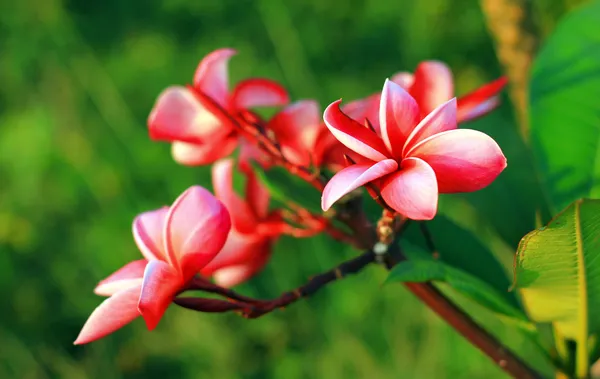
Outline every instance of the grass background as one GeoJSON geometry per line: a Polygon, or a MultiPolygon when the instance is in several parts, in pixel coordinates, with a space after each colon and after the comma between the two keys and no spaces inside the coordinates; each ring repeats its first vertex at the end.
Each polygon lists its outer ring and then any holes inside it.
{"type": "MultiPolygon", "coordinates": [[[[267,76],[285,83],[294,99],[317,98],[323,106],[340,97],[349,100],[380,90],[385,78],[400,70],[412,70],[421,59],[440,59],[451,65],[459,95],[501,75],[478,2],[472,0],[382,1],[187,0],[143,1],[27,0],[0,4],[0,316],[0,378],[8,378],[346,378],[501,378],[505,375],[400,286],[381,287],[386,272],[374,267],[360,275],[332,285],[312,298],[258,320],[245,320],[233,315],[202,315],[172,306],[154,333],[147,332],[141,320],[98,342],[80,348],[71,345],[83,323],[101,299],[91,292],[96,283],[126,262],[140,257],[131,236],[131,220],[140,212],[171,203],[185,188],[196,183],[210,187],[208,167],[189,169],[172,162],[168,145],[149,141],[144,120],[159,92],[170,84],[190,82],[198,61],[213,49],[228,46],[239,50],[230,67],[233,80],[250,76],[267,76]]],[[[271,297],[302,283],[308,277],[357,253],[323,237],[298,241],[282,237],[273,260],[261,275],[240,290],[255,296],[271,297]]],[[[538,12],[543,30],[550,30],[569,2],[540,0],[538,12]]],[[[511,110],[506,101],[495,117],[510,120],[511,110]]]]}

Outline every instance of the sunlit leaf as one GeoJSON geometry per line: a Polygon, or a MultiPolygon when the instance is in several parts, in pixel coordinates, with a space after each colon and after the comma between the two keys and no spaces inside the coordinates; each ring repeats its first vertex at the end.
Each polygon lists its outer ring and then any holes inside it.
{"type": "Polygon", "coordinates": [[[525,304],[531,318],[538,322],[552,322],[557,330],[567,338],[576,340],[579,347],[587,348],[589,335],[600,332],[600,200],[578,200],[573,203],[550,222],[547,226],[534,231],[525,236],[520,244],[516,258],[515,287],[520,289],[525,304]]]}

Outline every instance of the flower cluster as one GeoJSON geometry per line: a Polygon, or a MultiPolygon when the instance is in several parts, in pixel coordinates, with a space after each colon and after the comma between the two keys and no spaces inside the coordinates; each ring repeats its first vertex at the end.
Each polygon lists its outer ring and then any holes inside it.
{"type": "Polygon", "coordinates": [[[133,222],[134,239],[144,258],[131,262],[98,284],[94,293],[108,297],[90,316],[75,343],[84,344],[109,334],[141,316],[150,330],[155,328],[168,306],[197,279],[209,280],[224,289],[239,284],[256,274],[267,264],[275,241],[284,234],[300,237],[327,231],[335,238],[343,233],[331,228],[325,216],[289,204],[289,209],[270,209],[270,193],[255,175],[253,163],[266,170],[279,164],[322,190],[322,207],[324,212],[347,193],[366,185],[370,193],[383,200],[386,207],[406,218],[426,221],[436,216],[438,193],[466,192],[478,190],[490,184],[506,166],[506,160],[499,147],[489,136],[477,131],[457,128],[457,123],[479,117],[495,108],[505,80],[499,79],[462,98],[455,100],[451,73],[443,63],[430,61],[420,64],[414,74],[403,72],[386,81],[382,92],[341,105],[341,99],[326,107],[322,118],[319,106],[314,100],[301,100],[290,104],[287,92],[281,85],[268,79],[251,78],[241,81],[230,92],[228,77],[228,62],[235,53],[233,49],[222,49],[209,54],[200,62],[191,85],[170,87],[160,94],[148,119],[150,138],[171,142],[173,159],[181,164],[191,166],[212,164],[214,196],[203,187],[193,186],[180,195],[171,206],[140,214],[133,222]],[[245,195],[241,196],[234,191],[233,178],[238,174],[245,177],[245,195]],[[281,107],[270,120],[264,120],[255,109],[262,107],[281,107]],[[319,174],[325,169],[336,174],[326,184],[319,174]],[[240,146],[237,162],[229,156],[240,146]]]}

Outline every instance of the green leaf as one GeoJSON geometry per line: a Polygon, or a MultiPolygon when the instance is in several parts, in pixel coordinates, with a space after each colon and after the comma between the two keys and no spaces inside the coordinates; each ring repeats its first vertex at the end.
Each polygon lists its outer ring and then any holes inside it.
{"type": "MultiPolygon", "coordinates": [[[[552,322],[562,335],[577,342],[578,348],[578,360],[588,359],[587,347],[589,335],[600,332],[600,200],[578,200],[570,205],[546,226],[530,233],[523,238],[517,252],[515,272],[515,287],[520,289],[524,303],[532,319],[538,322],[552,322]]],[[[586,362],[579,361],[577,365],[580,374],[585,371],[586,362]]]]}
{"type": "Polygon", "coordinates": [[[422,282],[431,281],[447,283],[450,287],[459,292],[471,300],[493,312],[501,318],[507,321],[515,322],[520,326],[530,331],[535,329],[533,325],[529,323],[525,314],[515,307],[503,296],[497,292],[494,288],[484,281],[468,273],[437,260],[429,259],[416,259],[402,262],[396,265],[391,271],[385,283],[396,282],[422,282]]]}
{"type": "Polygon", "coordinates": [[[323,213],[320,207],[321,201],[321,193],[310,184],[298,177],[289,173],[284,167],[274,167],[266,170],[257,165],[253,165],[255,173],[259,179],[268,189],[273,199],[279,202],[283,205],[293,203],[317,214],[323,213]]]}
{"type": "MultiPolygon", "coordinates": [[[[515,294],[507,291],[511,285],[510,279],[511,275],[510,266],[505,268],[490,249],[499,243],[496,239],[485,239],[480,237],[490,237],[480,230],[469,229],[465,226],[459,224],[457,220],[452,219],[444,214],[440,214],[426,224],[431,233],[436,248],[442,262],[465,272],[485,282],[515,306],[518,306],[515,294]]],[[[404,233],[402,238],[421,248],[427,246],[416,222],[412,223],[404,233]]],[[[462,218],[468,217],[467,208],[455,208],[456,213],[462,218]]]]}
{"type": "Polygon", "coordinates": [[[559,24],[540,52],[533,67],[530,88],[530,98],[531,134],[532,142],[553,214],[578,198],[587,197],[600,197],[600,114],[600,34],[598,30],[598,20],[600,20],[600,1],[593,1],[566,16],[559,24]]]}

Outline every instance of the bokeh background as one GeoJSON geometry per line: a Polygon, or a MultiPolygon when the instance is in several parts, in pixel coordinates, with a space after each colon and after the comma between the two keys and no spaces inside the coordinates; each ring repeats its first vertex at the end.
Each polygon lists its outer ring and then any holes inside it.
{"type": "MultiPolygon", "coordinates": [[[[141,319],[100,341],[81,347],[71,345],[85,320],[101,299],[91,292],[97,282],[123,264],[140,256],[131,236],[131,222],[137,213],[171,203],[186,187],[197,183],[210,187],[209,168],[184,168],[171,161],[168,145],[148,140],[145,121],[157,95],[165,86],[190,82],[197,63],[205,54],[219,47],[235,47],[240,53],[230,62],[232,80],[252,76],[267,76],[285,83],[294,99],[317,98],[324,106],[341,97],[349,101],[379,90],[385,78],[400,70],[412,70],[421,59],[441,59],[454,69],[458,94],[464,93],[502,74],[477,0],[368,0],[331,1],[237,0],[204,1],[182,0],[149,1],[26,0],[17,2],[2,1],[0,5],[0,378],[9,378],[367,378],[503,378],[504,374],[400,286],[381,286],[386,272],[375,267],[329,287],[310,299],[260,319],[248,321],[233,315],[206,315],[171,307],[155,332],[147,332],[141,319]]],[[[323,237],[297,241],[283,237],[277,245],[275,257],[262,274],[239,289],[253,296],[271,297],[303,283],[306,278],[357,253],[323,237]]],[[[507,101],[493,116],[473,124],[499,138],[510,159],[516,143],[511,108],[507,101]]],[[[549,30],[568,2],[540,1],[539,14],[543,30],[549,30]]],[[[524,217],[505,227],[505,240],[524,234],[532,221],[524,217]]],[[[498,206],[488,204],[491,212],[507,212],[500,199],[498,206]]],[[[500,184],[486,191],[503,192],[500,184]]],[[[486,206],[475,196],[472,204],[486,206]]],[[[520,179],[515,168],[513,184],[520,179]]],[[[511,331],[495,330],[510,337],[511,331]]],[[[524,346],[515,335],[517,348],[524,346]]]]}

